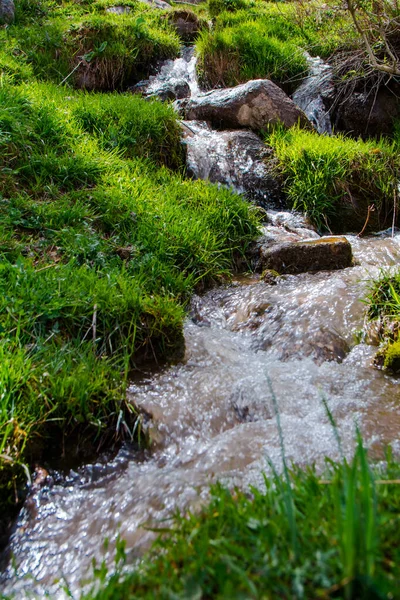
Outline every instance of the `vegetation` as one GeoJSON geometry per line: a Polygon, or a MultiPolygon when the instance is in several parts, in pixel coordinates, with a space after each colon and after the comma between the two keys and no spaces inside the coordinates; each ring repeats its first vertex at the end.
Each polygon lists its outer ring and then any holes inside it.
{"type": "Polygon", "coordinates": [[[308,50],[312,55],[328,56],[338,49],[354,44],[355,32],[344,12],[332,9],[329,5],[320,6],[319,2],[307,2],[306,8],[300,3],[292,2],[284,3],[241,0],[235,2],[228,0],[209,0],[209,10],[215,21],[213,30],[201,32],[197,44],[199,59],[198,67],[201,81],[207,87],[231,86],[255,78],[269,78],[291,91],[307,71],[307,65],[304,55],[304,50],[308,50]]]}
{"type": "Polygon", "coordinates": [[[381,346],[375,360],[377,365],[381,366],[394,372],[400,372],[400,342],[399,338],[400,326],[400,272],[395,273],[382,273],[380,278],[372,283],[370,291],[367,299],[369,320],[378,323],[378,334],[381,340],[381,346]]]}
{"type": "MultiPolygon", "coordinates": [[[[117,571],[99,591],[92,591],[84,598],[100,600],[147,598],[317,598],[370,599],[397,598],[400,580],[398,532],[400,499],[399,466],[389,458],[384,472],[373,471],[368,463],[366,452],[359,438],[354,458],[350,463],[343,459],[340,463],[328,463],[323,477],[311,468],[305,471],[296,469],[265,479],[265,492],[253,488],[248,494],[237,490],[232,492],[220,485],[213,488],[210,501],[198,514],[176,515],[171,526],[162,530],[151,551],[132,573],[117,571]]],[[[103,577],[107,571],[99,570],[103,577]]]]}
{"type": "Polygon", "coordinates": [[[158,60],[175,57],[179,54],[180,40],[174,28],[163,17],[161,11],[150,8],[135,0],[118,3],[127,10],[122,15],[108,11],[116,4],[106,0],[78,3],[55,4],[49,0],[40,3],[25,0],[17,5],[16,25],[0,30],[0,45],[8,56],[16,56],[22,68],[29,65],[36,77],[42,80],[51,80],[58,83],[66,81],[73,85],[87,89],[104,90],[121,89],[147,76],[150,69],[158,60]]]}
{"type": "Polygon", "coordinates": [[[125,401],[126,379],[131,368],[144,358],[170,359],[181,354],[184,307],[193,290],[225,276],[257,233],[258,221],[254,208],[231,192],[206,183],[185,180],[179,172],[183,170],[180,130],[172,107],[155,100],[148,102],[131,95],[91,95],[46,83],[28,82],[21,86],[21,80],[32,78],[24,61],[21,70],[11,56],[0,83],[0,429],[0,483],[3,503],[14,498],[14,475],[26,476],[20,464],[36,460],[51,441],[58,440],[59,450],[72,433],[102,444],[112,436],[131,435],[134,417],[125,401]]]}
{"type": "Polygon", "coordinates": [[[366,213],[367,206],[374,207],[376,221],[371,220],[376,229],[390,219],[393,211],[393,198],[396,191],[400,164],[397,143],[382,140],[378,141],[371,140],[367,141],[355,140],[340,135],[332,136],[320,135],[314,132],[294,128],[288,131],[277,129],[267,136],[267,141],[275,149],[285,181],[285,188],[291,207],[304,212],[319,229],[331,228],[335,231],[352,231],[353,223],[349,220],[345,209],[346,205],[358,207],[366,213]]]}

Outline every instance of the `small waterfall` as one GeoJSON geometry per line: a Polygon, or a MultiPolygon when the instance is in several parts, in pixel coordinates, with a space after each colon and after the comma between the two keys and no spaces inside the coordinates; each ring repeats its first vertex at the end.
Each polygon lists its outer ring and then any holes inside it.
{"type": "Polygon", "coordinates": [[[293,101],[301,108],[319,133],[323,133],[332,134],[332,127],[329,114],[325,107],[322,95],[329,93],[332,89],[332,70],[330,66],[319,57],[312,57],[306,52],[306,56],[310,70],[310,74],[304,81],[292,96],[293,101]]]}
{"type": "Polygon", "coordinates": [[[184,133],[184,141],[187,151],[187,170],[189,175],[196,179],[201,179],[225,185],[244,195],[264,208],[280,205],[282,196],[280,186],[275,177],[268,172],[266,159],[270,158],[271,151],[266,147],[255,133],[246,130],[232,131],[218,131],[211,129],[207,122],[195,121],[183,121],[184,133]]]}

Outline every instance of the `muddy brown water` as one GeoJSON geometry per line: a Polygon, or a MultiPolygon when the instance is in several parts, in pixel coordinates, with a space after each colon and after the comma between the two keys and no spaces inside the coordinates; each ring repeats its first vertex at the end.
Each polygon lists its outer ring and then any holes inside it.
{"type": "MultiPolygon", "coordinates": [[[[280,468],[281,452],[269,381],[278,403],[288,460],[301,465],[315,463],[322,465],[325,457],[337,458],[338,454],[332,430],[321,401],[322,395],[326,398],[337,422],[346,453],[351,454],[354,442],[355,423],[359,424],[366,440],[378,458],[384,445],[390,443],[397,454],[400,450],[400,381],[371,366],[374,353],[373,334],[363,339],[365,306],[362,302],[370,278],[376,277],[382,267],[392,268],[400,260],[400,236],[383,235],[364,239],[348,236],[358,265],[344,270],[282,277],[274,286],[246,276],[193,299],[191,314],[185,325],[186,355],[182,363],[149,375],[129,388],[128,395],[144,414],[144,424],[152,440],[151,452],[141,457],[125,448],[107,465],[95,464],[71,473],[64,482],[43,487],[32,494],[19,517],[9,546],[14,558],[4,575],[3,590],[19,598],[29,594],[42,599],[48,591],[52,598],[64,598],[59,581],[65,579],[73,592],[92,574],[92,557],[113,565],[114,543],[118,532],[127,542],[128,553],[138,557],[155,536],[147,527],[163,525],[176,509],[195,508],[207,498],[209,484],[218,479],[232,486],[262,485],[262,471],[268,471],[270,459],[280,468]],[[105,538],[111,540],[108,549],[103,548],[105,538]]],[[[274,235],[305,237],[305,229],[288,233],[287,228],[271,225],[274,235]]]]}

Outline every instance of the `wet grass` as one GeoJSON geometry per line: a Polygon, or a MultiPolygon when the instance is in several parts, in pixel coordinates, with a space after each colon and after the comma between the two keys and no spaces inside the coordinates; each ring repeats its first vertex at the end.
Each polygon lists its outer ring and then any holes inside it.
{"type": "Polygon", "coordinates": [[[370,466],[365,448],[359,437],[354,457],[350,462],[327,463],[325,473],[320,475],[312,467],[306,470],[294,469],[265,479],[265,490],[252,489],[245,493],[238,490],[231,491],[220,485],[212,487],[210,502],[198,512],[175,516],[171,525],[163,528],[151,551],[131,573],[117,571],[101,589],[85,595],[85,599],[105,600],[143,598],[322,598],[363,599],[398,598],[400,580],[399,559],[399,533],[400,505],[399,466],[389,458],[386,468],[378,471],[370,466]]]}
{"type": "Polygon", "coordinates": [[[275,150],[280,163],[280,169],[285,180],[285,189],[292,208],[304,212],[320,230],[331,228],[335,231],[360,231],[366,215],[368,206],[373,206],[375,212],[367,225],[378,231],[391,219],[400,165],[398,155],[398,144],[391,141],[371,141],[354,140],[340,135],[328,136],[295,128],[288,131],[276,130],[267,137],[267,141],[275,150]],[[361,223],[353,218],[346,207],[361,215],[361,223]]]}

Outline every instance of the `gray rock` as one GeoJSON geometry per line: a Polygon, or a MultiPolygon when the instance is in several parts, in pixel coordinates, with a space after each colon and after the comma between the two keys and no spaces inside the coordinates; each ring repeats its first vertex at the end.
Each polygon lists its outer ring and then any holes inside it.
{"type": "Polygon", "coordinates": [[[195,13],[190,10],[184,9],[176,10],[169,12],[168,19],[171,24],[176,30],[181,39],[186,42],[190,42],[194,40],[202,27],[200,20],[195,13]]]}
{"type": "Polygon", "coordinates": [[[118,6],[108,7],[106,10],[107,13],[116,14],[118,15],[127,14],[131,12],[131,8],[129,6],[117,5],[118,6]]]}
{"type": "Polygon", "coordinates": [[[139,93],[147,98],[156,97],[164,101],[170,100],[172,101],[189,97],[190,95],[190,87],[187,81],[183,80],[177,80],[160,82],[156,85],[149,80],[144,80],[128,89],[133,93],[139,93]]]}
{"type": "Polygon", "coordinates": [[[0,24],[10,24],[14,22],[15,16],[15,8],[13,0],[0,0],[0,24]]]}
{"type": "Polygon", "coordinates": [[[154,8],[157,8],[163,10],[170,10],[172,9],[171,5],[167,2],[163,0],[139,0],[142,2],[154,8]]]}
{"type": "Polygon", "coordinates": [[[255,131],[265,130],[268,126],[280,123],[287,127],[291,127],[299,122],[306,127],[309,123],[305,115],[281,89],[269,80],[252,80],[232,88],[211,91],[195,97],[180,106],[185,118],[189,120],[198,120],[207,121],[217,128],[249,128],[255,131]]]}
{"type": "Polygon", "coordinates": [[[324,237],[317,239],[262,246],[260,247],[260,261],[261,269],[271,269],[281,274],[293,274],[312,271],[331,270],[346,268],[352,265],[352,252],[351,245],[345,237],[324,237]]]}
{"type": "Polygon", "coordinates": [[[201,179],[226,185],[245,195],[262,207],[280,206],[284,204],[284,197],[279,176],[274,168],[276,162],[271,149],[266,147],[259,137],[253,132],[248,130],[230,131],[216,131],[209,128],[205,122],[191,121],[183,121],[184,141],[187,152],[187,170],[189,175],[196,179],[201,179]]]}

